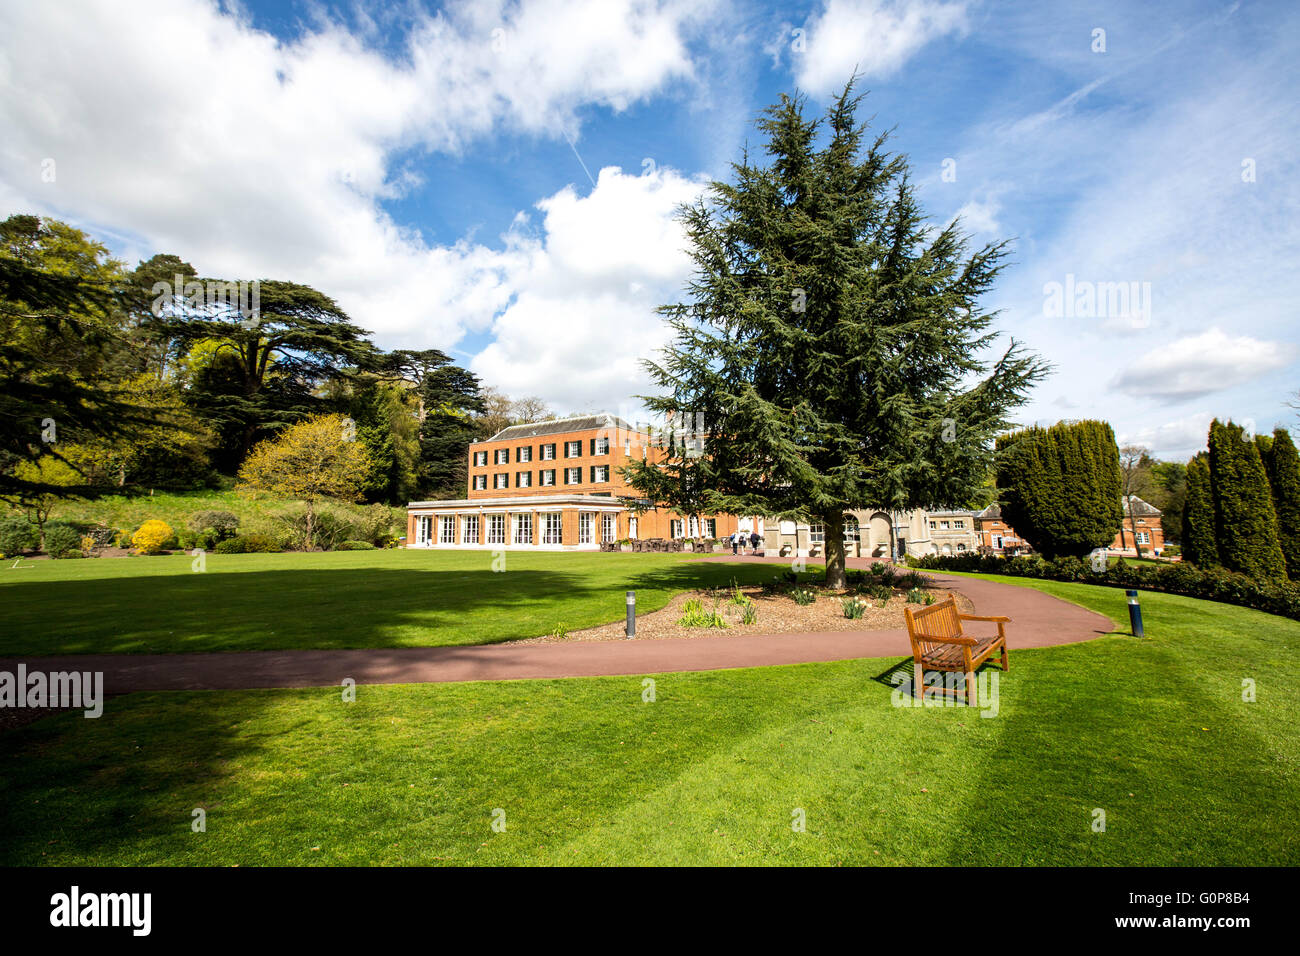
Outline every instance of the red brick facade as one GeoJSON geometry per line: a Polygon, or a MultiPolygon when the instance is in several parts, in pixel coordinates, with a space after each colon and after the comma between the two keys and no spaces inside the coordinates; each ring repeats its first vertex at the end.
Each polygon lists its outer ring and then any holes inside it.
{"type": "Polygon", "coordinates": [[[408,507],[407,546],[425,547],[553,547],[596,548],[603,542],[636,538],[702,538],[728,536],[739,527],[736,516],[712,515],[699,518],[696,524],[663,507],[640,508],[641,499],[619,472],[633,460],[662,460],[664,452],[648,435],[611,416],[600,415],[507,428],[492,439],[469,445],[467,498],[460,501],[413,502],[408,507]],[[559,521],[559,542],[553,529],[559,521]],[[505,542],[499,530],[503,522],[505,542]]]}
{"type": "MultiPolygon", "coordinates": [[[[1121,534],[1117,534],[1109,549],[1117,551],[1134,551],[1135,523],[1138,542],[1144,550],[1164,549],[1165,543],[1161,521],[1161,512],[1135,495],[1132,505],[1133,516],[1125,505],[1121,534]]],[[[1018,536],[1013,528],[1003,520],[998,505],[993,505],[976,515],[976,524],[980,546],[1001,553],[1033,550],[1028,542],[1018,536]]]]}

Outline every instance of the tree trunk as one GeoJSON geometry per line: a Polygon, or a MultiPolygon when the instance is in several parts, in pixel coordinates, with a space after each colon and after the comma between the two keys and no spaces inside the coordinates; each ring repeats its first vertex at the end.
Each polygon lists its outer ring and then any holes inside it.
{"type": "Polygon", "coordinates": [[[306,546],[305,550],[311,551],[313,546],[314,519],[314,512],[312,500],[305,501],[306,509],[306,546]]]}
{"type": "MultiPolygon", "coordinates": [[[[1131,502],[1128,491],[1127,484],[1123,492],[1123,497],[1121,513],[1121,526],[1120,531],[1121,555],[1126,546],[1127,540],[1123,514],[1125,505],[1127,505],[1129,513],[1129,520],[1132,521],[1131,510],[1131,502]]],[[[1136,546],[1136,529],[1134,525],[1135,539],[1136,546]]]]}
{"type": "Polygon", "coordinates": [[[1129,503],[1129,518],[1130,524],[1134,537],[1135,554],[1138,559],[1142,558],[1141,546],[1137,536],[1137,527],[1135,515],[1133,509],[1132,500],[1130,496],[1129,503]]]}
{"type": "Polygon", "coordinates": [[[847,586],[846,573],[846,558],[843,534],[844,524],[843,512],[837,511],[830,515],[823,516],[826,579],[826,587],[843,590],[847,586]]]}

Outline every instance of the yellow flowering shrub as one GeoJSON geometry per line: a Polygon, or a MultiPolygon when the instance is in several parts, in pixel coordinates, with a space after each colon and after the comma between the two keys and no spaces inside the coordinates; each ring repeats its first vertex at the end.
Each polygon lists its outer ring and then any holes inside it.
{"type": "Polygon", "coordinates": [[[160,553],[164,545],[173,538],[174,534],[172,527],[162,520],[147,520],[131,537],[131,544],[139,554],[156,554],[160,553]]]}

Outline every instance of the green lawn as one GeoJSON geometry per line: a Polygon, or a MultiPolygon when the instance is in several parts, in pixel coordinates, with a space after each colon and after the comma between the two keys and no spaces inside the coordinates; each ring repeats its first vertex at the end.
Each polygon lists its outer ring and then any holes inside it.
{"type": "MultiPolygon", "coordinates": [[[[1243,865],[1300,863],[1295,824],[1300,810],[1300,624],[1255,611],[1160,594],[1143,594],[1148,639],[1114,635],[1079,645],[1014,652],[993,719],[966,708],[896,709],[885,672],[897,662],[879,660],[656,676],[656,701],[643,703],[641,677],[363,687],[355,704],[342,703],[338,689],[140,694],[112,700],[99,721],[64,714],[0,736],[0,862],[8,864],[968,864],[1243,865]],[[207,811],[207,833],[189,829],[196,806],[207,811]],[[1242,681],[1256,680],[1258,701],[1242,701],[1242,681]],[[1097,808],[1106,811],[1106,832],[1092,830],[1097,808]],[[490,827],[497,808],[506,812],[504,833],[490,827]],[[801,809],[807,832],[790,826],[801,809]]],[[[1114,614],[1115,591],[1085,585],[1005,579],[1114,614]]]]}
{"type": "Polygon", "coordinates": [[[780,569],[754,563],[700,563],[687,554],[553,553],[506,552],[504,570],[493,571],[493,552],[400,550],[232,555],[207,554],[205,572],[195,572],[188,555],[0,563],[0,655],[217,651],[310,648],[378,648],[483,644],[547,634],[562,622],[570,631],[622,619],[625,613],[625,591],[636,590],[639,612],[661,609],[674,594],[690,588],[765,581],[780,569]]]}

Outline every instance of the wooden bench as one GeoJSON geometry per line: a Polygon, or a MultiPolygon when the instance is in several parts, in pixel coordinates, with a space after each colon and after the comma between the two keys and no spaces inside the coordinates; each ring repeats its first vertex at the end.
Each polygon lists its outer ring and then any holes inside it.
{"type": "MultiPolygon", "coordinates": [[[[974,676],[977,668],[997,651],[1001,650],[1001,670],[1009,669],[1004,625],[1010,621],[1009,617],[965,615],[958,612],[954,596],[930,606],[917,609],[905,606],[905,615],[914,658],[913,696],[924,698],[924,670],[965,673],[967,704],[977,706],[977,694],[974,676]],[[994,637],[974,638],[964,634],[962,621],[985,621],[998,623],[998,634],[994,637]]],[[[949,692],[946,687],[933,688],[946,696],[949,692]]],[[[955,688],[951,693],[956,698],[955,688]]]]}

